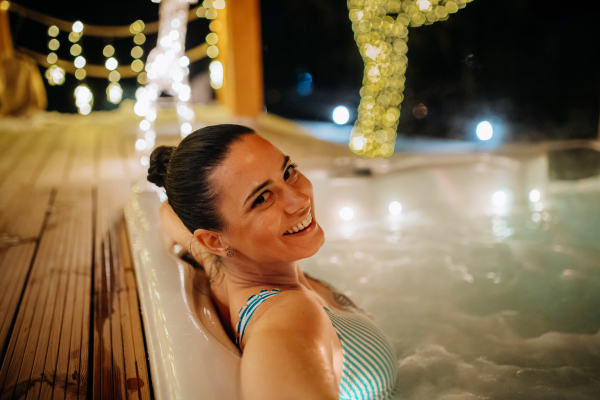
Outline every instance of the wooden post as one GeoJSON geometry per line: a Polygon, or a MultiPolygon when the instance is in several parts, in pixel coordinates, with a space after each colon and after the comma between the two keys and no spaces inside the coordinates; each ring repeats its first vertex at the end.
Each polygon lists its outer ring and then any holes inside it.
{"type": "Polygon", "coordinates": [[[7,1],[0,1],[0,55],[11,56],[13,55],[13,44],[9,24],[8,14],[8,10],[10,5],[7,1]]]}
{"type": "Polygon", "coordinates": [[[260,26],[260,17],[259,0],[229,0],[225,10],[218,10],[223,17],[221,21],[226,22],[223,31],[219,36],[219,47],[222,54],[220,58],[224,65],[224,83],[222,88],[217,90],[217,97],[221,103],[229,107],[235,116],[256,117],[262,113],[264,108],[262,57],[262,44],[260,26]]]}

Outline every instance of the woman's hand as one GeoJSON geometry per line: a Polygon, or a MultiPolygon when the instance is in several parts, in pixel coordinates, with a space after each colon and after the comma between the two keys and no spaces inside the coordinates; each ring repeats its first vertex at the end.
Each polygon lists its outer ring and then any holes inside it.
{"type": "Polygon", "coordinates": [[[306,294],[298,291],[286,291],[271,299],[275,302],[249,327],[244,339],[241,373],[242,394],[244,400],[338,400],[338,381],[334,372],[332,341],[338,339],[329,319],[318,303],[306,294]]]}

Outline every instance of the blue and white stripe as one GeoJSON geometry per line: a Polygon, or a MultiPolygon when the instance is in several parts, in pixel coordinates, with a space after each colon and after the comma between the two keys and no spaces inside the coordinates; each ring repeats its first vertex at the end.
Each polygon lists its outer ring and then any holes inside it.
{"type": "Polygon", "coordinates": [[[281,292],[281,290],[276,288],[270,291],[265,289],[261,290],[259,294],[250,296],[247,301],[247,306],[242,307],[239,312],[240,320],[236,326],[236,330],[238,334],[236,341],[236,347],[240,348],[243,338],[245,332],[250,319],[258,306],[263,302],[269,298],[281,292]]]}
{"type": "MultiPolygon", "coordinates": [[[[325,306],[324,308],[341,341],[343,353],[343,368],[339,391],[339,400],[384,400],[389,398],[394,390],[396,378],[396,358],[391,345],[379,329],[366,315],[356,312],[334,312],[325,306]]],[[[279,289],[268,290],[262,289],[258,295],[254,295],[249,298],[246,306],[241,309],[239,313],[240,320],[236,326],[237,333],[236,346],[240,346],[249,321],[257,307],[267,299],[281,292],[279,289]]]]}
{"type": "Polygon", "coordinates": [[[396,378],[396,361],[393,349],[376,325],[365,315],[353,312],[332,312],[329,308],[325,309],[341,341],[344,355],[343,360],[343,370],[339,390],[339,396],[341,400],[383,400],[388,398],[394,390],[396,378]]]}

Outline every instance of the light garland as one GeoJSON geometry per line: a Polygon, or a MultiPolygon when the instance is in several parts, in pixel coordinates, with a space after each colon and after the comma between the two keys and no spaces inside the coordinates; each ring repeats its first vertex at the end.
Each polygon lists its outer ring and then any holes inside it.
{"type": "Polygon", "coordinates": [[[81,84],[75,89],[74,94],[76,101],[76,105],[80,114],[84,115],[88,115],[91,111],[93,103],[93,95],[91,91],[88,86],[84,84],[81,84]]]}
{"type": "Polygon", "coordinates": [[[66,74],[65,70],[56,64],[58,60],[57,54],[53,52],[59,48],[60,44],[57,38],[60,32],[57,26],[51,26],[48,30],[48,34],[49,38],[48,45],[50,52],[47,57],[47,60],[50,66],[45,72],[45,76],[51,86],[57,85],[61,85],[65,82],[65,78],[66,74]]]}
{"type": "Polygon", "coordinates": [[[408,60],[406,56],[407,51],[408,27],[416,27],[448,19],[450,13],[454,13],[473,0],[348,0],[349,15],[357,44],[365,63],[363,83],[360,93],[361,99],[358,111],[358,116],[350,137],[349,147],[356,154],[373,158],[379,156],[388,157],[393,154],[403,94],[406,68],[408,60]],[[387,14],[398,14],[395,19],[387,14]]]}
{"type": "Polygon", "coordinates": [[[189,84],[189,59],[185,54],[185,39],[187,27],[189,4],[195,0],[162,0],[159,6],[159,24],[157,45],[149,54],[145,68],[146,72],[147,85],[138,89],[136,93],[136,103],[134,107],[134,113],[145,118],[140,122],[136,149],[142,152],[151,150],[154,145],[156,134],[154,127],[157,112],[156,103],[161,93],[165,92],[174,97],[179,123],[181,136],[185,137],[192,132],[195,118],[194,111],[190,105],[191,93],[191,88],[189,84]]]}

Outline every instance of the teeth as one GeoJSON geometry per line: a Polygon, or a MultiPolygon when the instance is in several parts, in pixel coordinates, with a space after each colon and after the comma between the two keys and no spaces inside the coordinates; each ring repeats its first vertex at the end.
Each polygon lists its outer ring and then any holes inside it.
{"type": "Polygon", "coordinates": [[[296,226],[290,229],[285,233],[289,234],[292,234],[302,230],[308,226],[312,221],[312,217],[310,213],[309,213],[306,219],[304,220],[296,226]]]}

